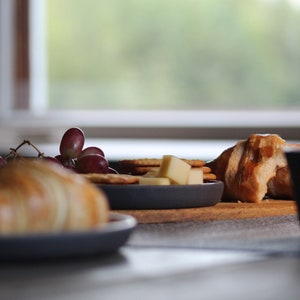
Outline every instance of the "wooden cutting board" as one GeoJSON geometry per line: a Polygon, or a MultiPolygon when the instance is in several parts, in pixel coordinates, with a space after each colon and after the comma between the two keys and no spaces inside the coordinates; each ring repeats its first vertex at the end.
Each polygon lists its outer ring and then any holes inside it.
{"type": "Polygon", "coordinates": [[[135,217],[139,223],[161,223],[176,222],[199,221],[227,220],[238,219],[244,219],[288,215],[297,215],[297,210],[295,201],[281,200],[265,200],[260,203],[235,203],[221,202],[214,206],[198,208],[178,209],[150,210],[118,210],[114,212],[128,214],[135,217]]]}

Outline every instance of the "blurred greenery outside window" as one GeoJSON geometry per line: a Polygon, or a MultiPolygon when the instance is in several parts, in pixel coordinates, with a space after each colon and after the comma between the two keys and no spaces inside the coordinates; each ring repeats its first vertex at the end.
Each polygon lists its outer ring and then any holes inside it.
{"type": "Polygon", "coordinates": [[[110,0],[47,0],[46,10],[48,95],[48,107],[53,110],[84,109],[139,109],[143,110],[160,109],[183,109],[193,110],[218,109],[237,109],[250,110],[285,109],[298,110],[300,106],[300,9],[297,1],[275,0],[110,0]]]}

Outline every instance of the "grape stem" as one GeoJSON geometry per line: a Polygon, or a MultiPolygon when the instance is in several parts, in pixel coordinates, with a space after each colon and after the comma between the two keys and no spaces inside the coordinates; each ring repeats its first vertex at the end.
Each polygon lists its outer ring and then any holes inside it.
{"type": "Polygon", "coordinates": [[[19,149],[23,146],[27,144],[28,145],[32,147],[37,151],[38,155],[37,157],[39,158],[43,158],[44,157],[44,153],[43,153],[32,143],[28,140],[23,140],[23,142],[19,144],[16,148],[10,148],[10,152],[6,157],[5,155],[5,159],[14,158],[20,157],[21,156],[18,152],[19,149]]]}

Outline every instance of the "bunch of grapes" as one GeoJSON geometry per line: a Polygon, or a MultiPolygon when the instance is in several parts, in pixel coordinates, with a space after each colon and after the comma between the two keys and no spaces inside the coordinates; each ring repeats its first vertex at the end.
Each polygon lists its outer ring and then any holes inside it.
{"type": "Polygon", "coordinates": [[[92,146],[84,148],[85,138],[84,132],[79,128],[75,127],[67,130],[62,137],[59,147],[59,154],[54,157],[46,156],[33,144],[29,141],[25,140],[16,148],[10,148],[10,153],[5,157],[0,156],[0,167],[6,164],[9,160],[13,159],[22,158],[17,151],[25,144],[32,146],[38,153],[38,158],[59,164],[78,173],[99,173],[103,174],[112,173],[118,173],[116,170],[110,167],[108,162],[102,149],[92,146]]]}
{"type": "Polygon", "coordinates": [[[64,134],[61,140],[59,150],[60,154],[54,157],[64,166],[71,169],[79,173],[99,173],[103,174],[112,173],[117,173],[117,171],[110,167],[108,161],[105,157],[103,150],[97,147],[93,146],[88,147],[84,148],[85,138],[84,132],[79,128],[74,127],[67,130],[64,134]]]}
{"type": "Polygon", "coordinates": [[[28,145],[32,147],[36,150],[38,154],[38,158],[46,158],[42,152],[33,144],[29,141],[28,140],[24,140],[21,144],[19,144],[17,148],[10,148],[10,152],[5,156],[0,156],[0,167],[6,165],[8,161],[16,159],[20,159],[24,157],[18,152],[19,149],[25,145],[28,145]]]}

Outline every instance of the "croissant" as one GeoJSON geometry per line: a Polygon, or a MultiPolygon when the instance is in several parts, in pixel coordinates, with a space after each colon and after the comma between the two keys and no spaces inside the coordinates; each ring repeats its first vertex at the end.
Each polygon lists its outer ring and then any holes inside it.
{"type": "Polygon", "coordinates": [[[207,164],[216,175],[217,179],[224,181],[223,200],[238,200],[244,202],[259,202],[266,197],[289,199],[293,197],[291,181],[286,159],[283,150],[284,147],[289,145],[286,141],[276,134],[253,134],[246,140],[238,141],[234,146],[227,149],[221,153],[219,157],[207,164]]]}
{"type": "Polygon", "coordinates": [[[92,227],[104,225],[108,220],[109,212],[109,206],[106,196],[103,191],[94,186],[80,175],[76,174],[53,163],[46,162],[42,160],[35,160],[24,159],[16,161],[10,162],[0,168],[0,234],[44,233],[49,232],[75,231],[91,229],[92,227]]]}

